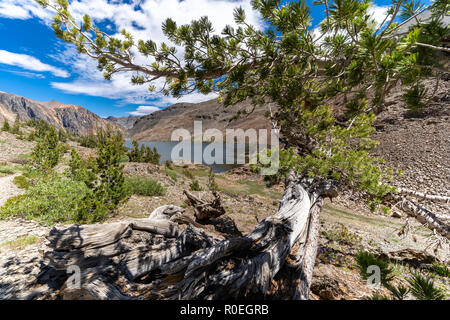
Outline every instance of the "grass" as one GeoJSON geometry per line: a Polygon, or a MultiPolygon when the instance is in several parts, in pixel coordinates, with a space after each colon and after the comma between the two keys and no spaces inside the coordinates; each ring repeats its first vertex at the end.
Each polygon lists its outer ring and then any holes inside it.
{"type": "Polygon", "coordinates": [[[321,232],[326,238],[332,241],[344,244],[353,245],[360,245],[362,240],[362,238],[356,234],[348,230],[348,229],[344,224],[340,223],[337,223],[339,224],[333,226],[329,229],[321,232]]]}
{"type": "Polygon", "coordinates": [[[221,177],[216,177],[217,182],[219,186],[219,190],[230,194],[239,195],[259,195],[265,197],[269,197],[273,199],[280,199],[282,195],[278,192],[268,189],[265,184],[260,184],[254,181],[242,180],[236,181],[237,185],[233,186],[234,182],[228,180],[228,179],[221,177]]]}
{"type": "Polygon", "coordinates": [[[38,240],[38,237],[34,235],[30,236],[22,236],[17,238],[17,239],[4,242],[0,245],[1,247],[5,247],[9,249],[16,250],[20,250],[34,243],[38,240]]]}
{"type": "Polygon", "coordinates": [[[160,196],[164,195],[165,191],[164,187],[156,181],[154,180],[139,176],[137,176],[130,178],[126,178],[125,185],[129,193],[144,196],[160,196]]]}
{"type": "Polygon", "coordinates": [[[196,180],[194,180],[190,185],[190,190],[193,191],[202,191],[202,188],[200,186],[198,181],[196,180]]]}
{"type": "Polygon", "coordinates": [[[3,176],[5,176],[13,174],[21,170],[23,168],[20,166],[15,166],[6,164],[8,163],[2,162],[4,163],[0,163],[0,177],[3,176]]]}
{"type": "Polygon", "coordinates": [[[194,175],[191,171],[187,169],[183,169],[182,172],[185,176],[191,179],[194,179],[194,175]]]}
{"type": "Polygon", "coordinates": [[[168,177],[169,176],[172,180],[177,181],[178,179],[178,177],[176,171],[168,168],[165,168],[164,171],[168,177]]]}
{"type": "Polygon", "coordinates": [[[32,153],[26,153],[24,154],[19,154],[17,157],[20,159],[31,159],[32,157],[32,153]]]}

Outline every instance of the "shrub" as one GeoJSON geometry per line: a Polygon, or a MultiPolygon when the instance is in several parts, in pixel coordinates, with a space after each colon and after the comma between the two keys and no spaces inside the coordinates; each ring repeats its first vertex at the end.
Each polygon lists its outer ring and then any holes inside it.
{"type": "Polygon", "coordinates": [[[129,156],[128,156],[125,154],[121,156],[120,161],[122,163],[130,162],[130,160],[129,156]]]}
{"type": "Polygon", "coordinates": [[[200,186],[198,181],[196,180],[194,180],[190,185],[190,190],[195,191],[202,191],[202,188],[200,186]]]}
{"type": "Polygon", "coordinates": [[[417,84],[413,86],[402,96],[403,101],[407,104],[408,108],[408,113],[411,115],[419,115],[423,113],[425,108],[425,104],[424,101],[427,91],[422,85],[417,84]]]}
{"type": "Polygon", "coordinates": [[[434,286],[432,279],[422,276],[420,273],[416,272],[411,279],[407,280],[410,285],[411,292],[417,299],[422,300],[444,300],[444,295],[439,289],[434,286]]]}
{"type": "Polygon", "coordinates": [[[218,185],[215,180],[215,175],[212,168],[210,168],[208,176],[208,188],[210,191],[214,191],[218,190],[218,185]]]}
{"type": "Polygon", "coordinates": [[[368,267],[374,265],[378,266],[380,269],[381,275],[381,283],[386,286],[393,278],[392,274],[393,270],[389,267],[388,263],[382,260],[377,258],[372,254],[364,251],[361,251],[356,254],[355,258],[361,275],[366,280],[371,274],[367,274],[368,267]]]}
{"type": "Polygon", "coordinates": [[[194,174],[193,176],[192,172],[187,169],[183,169],[182,173],[187,177],[191,179],[194,179],[194,174]]]}
{"type": "Polygon", "coordinates": [[[89,188],[93,188],[95,180],[97,179],[95,172],[94,174],[95,169],[92,163],[92,161],[90,162],[82,159],[76,150],[72,148],[71,155],[71,159],[69,162],[69,168],[66,172],[66,175],[70,178],[76,181],[80,181],[85,183],[89,188]]]}
{"type": "Polygon", "coordinates": [[[154,180],[139,176],[135,176],[137,177],[127,178],[125,182],[126,188],[129,194],[133,194],[145,196],[162,196],[165,192],[164,188],[161,184],[154,180]]]}
{"type": "Polygon", "coordinates": [[[433,272],[443,277],[445,277],[450,278],[450,270],[447,266],[446,264],[435,261],[433,264],[433,272]]]}
{"type": "Polygon", "coordinates": [[[177,175],[175,171],[171,169],[167,168],[163,171],[165,171],[166,175],[170,177],[172,180],[177,181],[177,175]]]}
{"type": "Polygon", "coordinates": [[[8,121],[6,120],[8,119],[4,119],[3,128],[2,126],[2,131],[9,132],[11,128],[8,121]]]}
{"type": "Polygon", "coordinates": [[[11,129],[10,130],[11,133],[16,134],[22,134],[20,128],[21,126],[20,121],[18,116],[17,116],[13,125],[11,129]]]}
{"type": "Polygon", "coordinates": [[[171,170],[174,170],[173,163],[172,161],[166,161],[165,164],[166,167],[171,170]]]}
{"type": "Polygon", "coordinates": [[[48,125],[42,125],[41,132],[37,134],[38,140],[37,144],[33,150],[32,157],[32,166],[36,169],[45,171],[56,166],[58,163],[63,153],[63,150],[59,142],[56,130],[52,127],[48,125]],[[45,132],[42,130],[46,130],[45,132]]]}
{"type": "Polygon", "coordinates": [[[24,176],[22,175],[20,176],[16,176],[13,181],[14,184],[18,187],[22,189],[28,189],[30,187],[30,183],[28,179],[24,176]]]}
{"type": "Polygon", "coordinates": [[[7,200],[6,204],[0,208],[0,217],[19,216],[28,219],[35,219],[44,224],[65,223],[74,223],[85,222],[79,219],[78,210],[82,203],[84,197],[89,194],[89,190],[84,183],[72,180],[59,175],[52,174],[43,177],[34,185],[29,187],[23,195],[16,196],[7,200]]]}
{"type": "Polygon", "coordinates": [[[86,135],[88,136],[83,136],[79,138],[79,142],[81,146],[89,148],[96,148],[98,144],[98,140],[96,136],[94,135],[86,135]]]}

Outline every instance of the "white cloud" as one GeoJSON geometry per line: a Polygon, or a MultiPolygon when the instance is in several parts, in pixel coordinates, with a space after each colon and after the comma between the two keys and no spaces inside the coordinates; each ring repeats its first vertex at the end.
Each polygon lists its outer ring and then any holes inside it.
{"type": "MultiPolygon", "coordinates": [[[[159,44],[167,41],[161,30],[162,23],[169,17],[176,21],[179,25],[189,23],[204,16],[208,16],[213,25],[215,32],[219,34],[227,24],[234,25],[233,10],[241,5],[247,13],[247,21],[258,28],[262,28],[262,22],[257,12],[253,11],[249,0],[134,0],[126,2],[118,0],[73,0],[70,5],[70,10],[75,18],[80,20],[84,14],[89,14],[93,19],[95,23],[107,23],[107,30],[120,30],[124,28],[131,32],[136,39],[152,40],[159,44]]],[[[179,99],[149,92],[145,86],[134,86],[130,84],[131,73],[114,74],[112,81],[105,81],[101,73],[97,70],[95,61],[85,56],[81,56],[71,47],[66,45],[66,49],[58,54],[50,57],[68,65],[71,70],[71,74],[79,76],[72,82],[51,82],[52,87],[68,93],[103,97],[120,100],[120,105],[131,104],[150,104],[162,107],[179,102],[199,102],[218,97],[214,94],[204,95],[197,93],[192,93],[179,99]]],[[[54,13],[49,9],[43,9],[33,0],[0,0],[0,16],[15,19],[28,19],[36,17],[49,27],[54,13]]],[[[5,60],[12,64],[31,70],[49,71],[62,77],[69,76],[66,72],[45,64],[30,56],[10,54],[5,60]]],[[[148,64],[149,60],[137,54],[136,63],[148,64]]],[[[157,88],[161,88],[163,83],[162,78],[155,84],[157,88]]],[[[182,56],[182,51],[177,54],[182,56]]]]}
{"type": "Polygon", "coordinates": [[[129,114],[136,116],[141,116],[150,114],[154,112],[162,110],[158,107],[152,106],[140,106],[135,110],[137,111],[129,112],[129,114]]]}
{"type": "MultiPolygon", "coordinates": [[[[161,25],[166,18],[170,17],[176,21],[179,25],[188,23],[203,16],[208,16],[217,34],[228,24],[234,25],[233,12],[234,8],[241,6],[246,10],[248,21],[257,27],[263,28],[258,14],[252,10],[249,0],[186,0],[182,1],[174,0],[135,0],[130,5],[119,1],[111,2],[104,0],[78,0],[71,3],[71,11],[78,20],[86,13],[90,15],[96,23],[107,22],[107,26],[114,25],[118,31],[124,28],[131,32],[136,39],[152,39],[157,43],[168,42],[161,30],[161,25]]],[[[61,62],[70,62],[71,73],[80,75],[73,82],[54,82],[50,84],[55,88],[71,94],[83,94],[120,100],[120,104],[151,104],[163,107],[178,102],[200,102],[217,97],[217,94],[204,95],[194,92],[179,99],[165,96],[160,93],[152,93],[148,91],[146,86],[135,86],[130,83],[131,73],[123,73],[114,75],[111,81],[105,81],[101,73],[97,70],[95,61],[86,56],[81,56],[71,47],[51,57],[61,62]]],[[[142,64],[149,64],[147,58],[137,55],[135,61],[142,64]]],[[[163,86],[163,79],[159,79],[155,84],[158,90],[163,86]]]]}
{"type": "MultiPolygon", "coordinates": [[[[379,24],[381,24],[384,20],[386,17],[388,12],[389,6],[383,6],[373,5],[368,9],[369,13],[375,21],[379,24]]],[[[389,17],[388,19],[385,21],[389,21],[389,17]]]]}
{"type": "Polygon", "coordinates": [[[41,62],[41,61],[34,57],[28,55],[22,54],[13,53],[5,50],[0,50],[0,63],[15,66],[21,67],[21,68],[33,71],[44,72],[51,72],[54,76],[66,78],[70,76],[68,72],[64,70],[55,67],[41,62]]]}
{"type": "MultiPolygon", "coordinates": [[[[389,21],[389,18],[385,20],[386,17],[388,12],[389,6],[380,6],[373,4],[372,5],[368,10],[368,13],[372,18],[378,26],[385,21],[385,23],[389,21]]],[[[311,30],[311,33],[314,39],[316,39],[322,36],[322,33],[320,29],[320,26],[318,26],[311,30]]],[[[342,30],[341,30],[337,32],[341,34],[346,34],[346,31],[342,30]]],[[[322,43],[325,37],[323,36],[324,37],[320,38],[319,43],[322,43]]],[[[333,35],[330,33],[328,33],[324,36],[333,35]]],[[[322,22],[326,20],[325,18],[322,22]]]]}
{"type": "Polygon", "coordinates": [[[46,21],[47,23],[51,21],[52,13],[50,9],[44,9],[37,3],[33,0],[1,0],[0,5],[0,17],[14,19],[29,19],[34,16],[46,21]]]}

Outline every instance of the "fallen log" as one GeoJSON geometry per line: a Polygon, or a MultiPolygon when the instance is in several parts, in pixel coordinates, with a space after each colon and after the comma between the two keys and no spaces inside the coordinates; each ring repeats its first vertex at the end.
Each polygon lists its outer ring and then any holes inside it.
{"type": "Polygon", "coordinates": [[[431,230],[435,231],[442,236],[450,240],[450,225],[441,220],[437,215],[427,209],[412,201],[403,198],[400,202],[400,208],[410,216],[415,218],[419,222],[431,230]]]}
{"type": "Polygon", "coordinates": [[[327,194],[324,186],[314,187],[308,181],[291,178],[276,214],[260,222],[253,232],[245,236],[224,239],[192,225],[178,224],[170,219],[135,219],[125,223],[117,223],[89,226],[76,226],[63,229],[53,229],[49,236],[50,245],[54,250],[46,254],[49,266],[56,271],[76,264],[82,271],[81,287],[77,289],[64,284],[61,289],[61,297],[100,299],[144,298],[149,299],[218,299],[243,298],[308,299],[318,240],[318,221],[322,203],[322,194],[327,194]]]}
{"type": "Polygon", "coordinates": [[[420,192],[408,189],[402,188],[397,188],[397,191],[399,195],[407,195],[415,197],[422,199],[431,201],[435,202],[450,203],[450,197],[441,195],[433,195],[420,192]]]}

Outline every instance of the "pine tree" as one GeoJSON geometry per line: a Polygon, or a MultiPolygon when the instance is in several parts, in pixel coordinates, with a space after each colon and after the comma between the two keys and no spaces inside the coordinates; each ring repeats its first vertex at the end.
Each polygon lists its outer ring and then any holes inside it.
{"type": "Polygon", "coordinates": [[[7,132],[9,132],[11,129],[9,123],[7,119],[4,119],[3,128],[2,126],[2,131],[7,132]]]}
{"type": "MultiPolygon", "coordinates": [[[[101,129],[97,129],[98,149],[98,155],[96,159],[96,165],[93,171],[97,177],[97,180],[93,186],[92,191],[84,200],[84,205],[80,208],[79,217],[82,221],[95,222],[102,221],[121,203],[128,197],[123,171],[123,166],[120,160],[124,153],[124,141],[122,135],[109,127],[105,130],[101,129]]],[[[75,154],[73,165],[75,169],[78,166],[80,161],[75,154]]]]}
{"type": "Polygon", "coordinates": [[[16,134],[21,134],[20,128],[21,126],[20,120],[19,116],[16,116],[14,123],[10,131],[11,133],[16,134]]]}
{"type": "Polygon", "coordinates": [[[142,162],[142,151],[141,151],[144,146],[142,146],[140,150],[139,145],[139,144],[137,141],[133,140],[132,143],[133,148],[129,151],[128,155],[130,159],[131,162],[142,162]]]}
{"type": "Polygon", "coordinates": [[[47,125],[45,131],[42,129],[39,133],[40,137],[38,140],[37,144],[33,150],[32,157],[32,165],[35,169],[40,170],[45,172],[54,167],[58,164],[63,152],[59,141],[56,129],[54,127],[47,125]]]}

